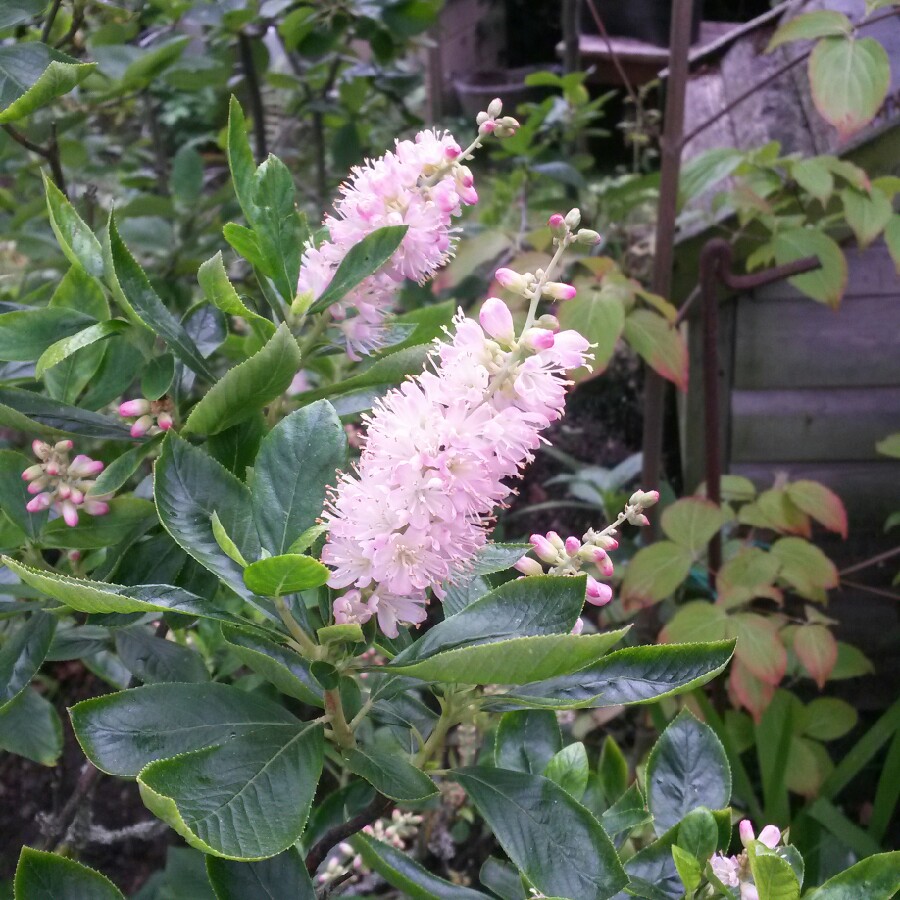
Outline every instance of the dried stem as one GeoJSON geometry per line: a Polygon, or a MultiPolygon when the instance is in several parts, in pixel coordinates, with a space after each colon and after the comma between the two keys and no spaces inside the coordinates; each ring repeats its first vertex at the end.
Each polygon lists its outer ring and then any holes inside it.
{"type": "Polygon", "coordinates": [[[391,799],[377,793],[372,802],[361,812],[346,822],[330,829],[324,835],[312,848],[306,858],[306,867],[309,874],[313,875],[327,856],[331,849],[366,826],[371,824],[383,815],[392,805],[391,799]]]}

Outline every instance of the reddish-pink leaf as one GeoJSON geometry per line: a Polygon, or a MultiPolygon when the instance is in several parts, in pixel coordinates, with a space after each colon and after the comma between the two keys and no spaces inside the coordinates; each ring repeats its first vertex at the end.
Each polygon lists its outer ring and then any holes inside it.
{"type": "Polygon", "coordinates": [[[846,510],[840,498],[832,490],[817,482],[806,480],[801,480],[788,485],[787,493],[794,505],[830,530],[838,533],[846,539],[848,527],[846,510]]]}
{"type": "Polygon", "coordinates": [[[824,625],[808,624],[797,628],[793,640],[793,649],[802,664],[821,690],[833,670],[838,658],[838,650],[837,643],[830,631],[824,625]]]}
{"type": "Polygon", "coordinates": [[[755,722],[759,724],[763,713],[773,698],[776,687],[757,678],[744,666],[738,660],[732,663],[728,687],[730,697],[734,706],[746,708],[751,714],[755,722]]]}
{"type": "Polygon", "coordinates": [[[773,686],[777,686],[783,677],[787,666],[787,654],[776,628],[769,620],[757,614],[749,613],[741,613],[729,617],[730,636],[738,638],[734,656],[753,676],[773,686]]]}
{"type": "Polygon", "coordinates": [[[645,309],[635,309],[626,318],[624,328],[624,336],[629,345],[656,371],[665,378],[671,381],[682,391],[686,391],[688,382],[688,355],[686,342],[679,331],[662,316],[655,312],[645,309]]]}

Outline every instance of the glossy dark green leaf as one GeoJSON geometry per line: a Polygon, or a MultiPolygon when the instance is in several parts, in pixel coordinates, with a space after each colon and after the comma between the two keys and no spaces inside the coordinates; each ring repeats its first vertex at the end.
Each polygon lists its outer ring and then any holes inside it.
{"type": "Polygon", "coordinates": [[[196,651],[175,642],[154,636],[153,632],[145,626],[136,625],[128,628],[117,629],[115,633],[115,643],[120,659],[133,675],[145,684],[164,682],[208,682],[210,677],[202,658],[196,651]]]}
{"type": "Polygon", "coordinates": [[[800,884],[790,864],[785,860],[774,854],[766,853],[751,853],[749,857],[753,880],[758,892],[759,900],[799,900],[800,894],[800,884]]]}
{"type": "Polygon", "coordinates": [[[287,325],[282,324],[267,344],[255,354],[225,373],[193,408],[183,428],[183,432],[207,435],[220,432],[244,420],[283,394],[295,376],[300,365],[300,350],[287,325]]]}
{"type": "Polygon", "coordinates": [[[172,352],[193,371],[212,383],[216,380],[195,342],[175,317],[165,306],[151,285],[149,280],[120,237],[112,215],[108,222],[109,283],[114,295],[124,310],[135,323],[147,328],[165,341],[172,352]]]}
{"type": "Polygon", "coordinates": [[[129,428],[120,421],[74,406],[50,399],[34,392],[12,387],[0,387],[0,423],[26,432],[48,437],[55,437],[64,435],[79,436],[103,440],[119,440],[132,441],[129,428]]]}
{"type": "Polygon", "coordinates": [[[479,881],[503,900],[527,900],[528,895],[523,885],[521,876],[512,865],[493,857],[489,857],[483,864],[479,872],[479,881]]]}
{"type": "Polygon", "coordinates": [[[253,514],[263,548],[274,554],[285,554],[304,531],[315,525],[324,508],[326,487],[336,485],[336,470],[346,465],[347,441],[340,419],[327,401],[320,401],[297,410],[280,421],[264,439],[254,466],[252,493],[253,514]]]}
{"type": "Polygon", "coordinates": [[[670,723],[658,740],[649,757],[647,768],[647,799],[659,835],[675,825],[694,809],[701,806],[711,809],[723,808],[728,805],[731,795],[731,774],[724,748],[712,729],[685,710],[670,723]]]}
{"type": "Polygon", "coordinates": [[[229,166],[236,195],[246,218],[251,222],[254,214],[253,191],[253,179],[257,168],[248,138],[245,118],[238,100],[232,95],[230,99],[227,132],[227,152],[229,166]]]}
{"type": "Polygon", "coordinates": [[[575,898],[582,900],[608,900],[626,885],[627,879],[614,846],[595,818],[559,786],[543,777],[493,768],[467,768],[454,771],[453,776],[463,787],[509,857],[536,888],[548,896],[575,898]]]}
{"type": "Polygon", "coordinates": [[[321,687],[311,674],[309,662],[291,649],[266,638],[239,628],[224,626],[221,632],[233,651],[243,663],[276,686],[281,692],[311,705],[322,707],[324,702],[321,687]]]}
{"type": "Polygon", "coordinates": [[[61,339],[47,348],[41,355],[36,364],[35,373],[38,378],[45,375],[47,371],[63,362],[79,351],[128,330],[130,326],[122,320],[114,319],[92,325],[68,337],[61,339]]]}
{"type": "Polygon", "coordinates": [[[391,885],[401,891],[403,896],[416,900],[433,900],[437,898],[444,900],[487,900],[487,895],[477,891],[451,883],[430,873],[407,854],[391,845],[358,832],[349,842],[362,857],[366,865],[391,885]]]}
{"type": "Polygon", "coordinates": [[[73,310],[62,307],[47,307],[0,313],[0,360],[25,361],[37,360],[47,349],[81,331],[97,324],[93,318],[73,310]]]}
{"type": "Polygon", "coordinates": [[[575,799],[581,801],[587,787],[589,776],[589,764],[586,749],[582,742],[574,742],[566,746],[552,757],[543,773],[548,778],[556,783],[575,799]]]}
{"type": "Polygon", "coordinates": [[[168,352],[152,358],[143,371],[141,378],[141,395],[145,398],[151,400],[158,400],[168,392],[172,384],[175,374],[175,361],[173,355],[168,352]]]}
{"type": "Polygon", "coordinates": [[[363,748],[358,748],[349,751],[345,756],[344,762],[349,770],[367,781],[380,793],[395,800],[407,802],[421,800],[434,795],[437,791],[433,781],[401,755],[363,748]]]}
{"type": "Polygon", "coordinates": [[[469,577],[460,576],[452,583],[445,586],[445,595],[442,603],[442,607],[445,617],[453,616],[484,596],[492,590],[490,583],[484,578],[480,576],[469,577]]]}
{"type": "Polygon", "coordinates": [[[88,493],[93,496],[117,492],[137,472],[143,462],[156,451],[164,438],[164,434],[158,434],[135,447],[127,450],[110,463],[98,477],[94,485],[88,493]]]}
{"type": "Polygon", "coordinates": [[[626,834],[634,828],[652,821],[652,817],[647,807],[637,783],[633,783],[600,817],[601,824],[606,832],[613,838],[626,834]]]}
{"type": "Polygon", "coordinates": [[[487,708],[508,709],[540,707],[553,708],[599,708],[648,702],[687,691],[704,684],[724,669],[733,652],[734,641],[699,644],[645,646],[628,648],[614,652],[598,662],[570,675],[521,686],[489,703],[487,708]]]}
{"type": "Polygon", "coordinates": [[[301,728],[302,724],[280,705],[257,694],[249,694],[232,686],[216,683],[192,684],[172,683],[149,685],[84,701],[71,708],[70,713],[74,730],[84,752],[95,766],[110,774],[133,778],[150,762],[210,747],[223,745],[263,727],[301,728]]]}
{"type": "Polygon", "coordinates": [[[548,710],[529,710],[506,713],[501,717],[494,743],[494,764],[499,768],[541,775],[552,758],[562,747],[562,738],[556,714],[548,710]]]}
{"type": "Polygon", "coordinates": [[[625,792],[628,785],[628,764],[621,749],[612,736],[608,734],[604,740],[597,768],[597,774],[607,802],[611,803],[618,798],[625,792]]]}
{"type": "Polygon", "coordinates": [[[36,461],[14,451],[8,450],[0,450],[0,508],[12,522],[32,540],[36,538],[46,523],[48,516],[47,510],[36,513],[29,513],[25,507],[32,497],[27,491],[27,484],[22,477],[22,473],[36,461]]]}
{"type": "Polygon", "coordinates": [[[173,539],[192,557],[224,580],[232,589],[245,598],[253,596],[244,584],[242,568],[222,551],[214,537],[211,520],[214,511],[246,560],[253,561],[260,556],[260,546],[250,507],[250,493],[246,486],[200,449],[170,433],[164,442],[162,451],[155,468],[154,493],[160,520],[173,539]]]}
{"type": "Polygon", "coordinates": [[[9,0],[0,11],[0,29],[6,29],[21,22],[25,22],[41,14],[46,4],[41,0],[9,0]]]}
{"type": "Polygon", "coordinates": [[[282,853],[268,859],[254,862],[238,862],[210,856],[206,857],[207,872],[217,900],[281,900],[286,897],[292,900],[315,900],[316,894],[300,853],[296,848],[290,848],[282,853]]]}
{"type": "Polygon", "coordinates": [[[198,280],[207,300],[227,315],[242,317],[255,328],[257,328],[268,338],[275,334],[276,327],[274,323],[249,309],[241,299],[228,277],[221,252],[201,265],[198,271],[198,280]]]}
{"type": "Polygon", "coordinates": [[[0,749],[19,755],[45,766],[55,766],[63,750],[63,734],[61,720],[54,706],[33,688],[27,688],[0,713],[0,749]]]}
{"type": "Polygon", "coordinates": [[[41,541],[45,546],[66,549],[98,549],[115,544],[132,530],[138,534],[143,533],[156,524],[157,518],[152,502],[134,497],[119,497],[110,501],[107,515],[94,517],[80,514],[78,527],[69,527],[62,518],[55,519],[46,526],[42,534],[41,541]]]}
{"type": "Polygon", "coordinates": [[[110,880],[100,873],[71,859],[56,854],[23,847],[15,873],[15,900],[125,900],[123,895],[110,880]]]}
{"type": "Polygon", "coordinates": [[[322,769],[324,750],[323,725],[287,724],[264,724],[222,743],[152,762],[142,769],[137,779],[145,804],[183,836],[190,845],[209,853],[232,859],[255,860],[274,856],[288,849],[302,834],[322,769]]]}
{"type": "Polygon", "coordinates": [[[51,645],[56,625],[55,616],[36,610],[8,636],[0,649],[0,713],[28,686],[43,662],[51,645]]]}
{"type": "Polygon", "coordinates": [[[50,223],[61,249],[68,260],[90,275],[100,279],[104,273],[104,261],[102,247],[93,232],[80,217],[66,197],[48,177],[43,176],[50,223]]]}
{"type": "Polygon", "coordinates": [[[367,277],[378,271],[391,257],[400,245],[409,227],[405,225],[394,225],[377,229],[351,248],[343,258],[327,288],[315,301],[309,309],[310,313],[318,312],[338,301],[367,277]]]}
{"type": "Polygon", "coordinates": [[[874,855],[862,860],[829,880],[805,896],[805,900],[854,900],[864,897],[868,900],[890,900],[900,889],[900,850],[874,855]]]}

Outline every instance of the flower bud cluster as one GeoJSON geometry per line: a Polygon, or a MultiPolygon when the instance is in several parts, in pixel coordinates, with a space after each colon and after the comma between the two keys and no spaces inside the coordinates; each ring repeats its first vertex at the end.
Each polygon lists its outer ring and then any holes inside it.
{"type": "Polygon", "coordinates": [[[512,137],[520,126],[519,122],[511,116],[502,116],[502,102],[498,97],[490,102],[486,111],[479,112],[476,118],[479,136],[492,134],[499,138],[512,137]]]}
{"type": "MultiPolygon", "coordinates": [[[[710,860],[710,867],[717,880],[726,888],[740,888],[739,900],[759,900],[758,889],[753,882],[747,850],[757,839],[751,822],[747,819],[740,821],[739,830],[740,838],[745,849],[741,854],[727,857],[720,853],[715,854],[710,860]]],[[[761,830],[758,841],[773,851],[783,839],[779,828],[774,825],[767,825],[761,830]]]]}
{"type": "Polygon", "coordinates": [[[590,246],[600,243],[603,239],[599,233],[591,229],[580,228],[581,214],[579,209],[574,208],[565,215],[558,213],[551,215],[547,223],[554,235],[554,242],[575,243],[590,246]]]}
{"type": "Polygon", "coordinates": [[[86,494],[95,483],[94,477],[103,470],[105,464],[80,454],[69,460],[69,453],[73,448],[72,440],[63,440],[52,445],[36,439],[31,446],[40,462],[25,469],[21,477],[28,483],[27,492],[36,496],[25,505],[28,512],[34,513],[53,508],[62,516],[67,525],[74,527],[78,524],[80,510],[95,516],[104,515],[110,510],[106,500],[111,496],[87,498],[86,494]]]}
{"type": "Polygon", "coordinates": [[[138,418],[132,423],[130,432],[132,436],[138,438],[147,435],[154,435],[172,428],[173,424],[172,412],[173,408],[171,400],[167,397],[152,401],[142,398],[126,401],[119,405],[118,414],[124,418],[138,418]]]}

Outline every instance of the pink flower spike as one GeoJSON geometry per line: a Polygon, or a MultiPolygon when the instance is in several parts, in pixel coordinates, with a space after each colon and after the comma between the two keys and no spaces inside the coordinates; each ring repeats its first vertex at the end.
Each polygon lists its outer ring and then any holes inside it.
{"type": "Polygon", "coordinates": [[[575,537],[571,536],[565,539],[565,551],[571,556],[576,555],[581,548],[581,542],[575,537]]]}
{"type": "Polygon", "coordinates": [[[125,417],[130,417],[143,416],[150,412],[151,406],[150,401],[143,399],[135,399],[121,403],[118,410],[120,416],[125,417]]]}
{"type": "Polygon", "coordinates": [[[743,819],[739,825],[739,835],[742,843],[745,848],[749,846],[755,839],[755,833],[753,829],[751,821],[748,819],[743,819]]]}
{"type": "Polygon", "coordinates": [[[39,512],[49,508],[51,501],[50,493],[41,493],[32,499],[26,506],[26,510],[31,513],[39,512]]]}
{"type": "Polygon", "coordinates": [[[515,330],[511,312],[503,301],[495,297],[491,297],[484,302],[479,313],[480,324],[491,337],[505,344],[511,344],[515,338],[515,330]]]}
{"type": "Polygon", "coordinates": [[[526,576],[542,575],[545,572],[539,562],[528,557],[523,557],[514,564],[514,568],[526,576]]]}
{"type": "Polygon", "coordinates": [[[73,527],[77,526],[79,521],[78,514],[75,504],[68,500],[64,500],[60,505],[60,511],[65,522],[69,527],[73,527]]]}
{"type": "Polygon", "coordinates": [[[535,549],[535,551],[539,558],[548,563],[555,563],[558,559],[558,550],[545,536],[538,534],[532,534],[529,539],[535,549]]]}
{"type": "Polygon", "coordinates": [[[775,825],[767,825],[762,830],[758,838],[760,842],[771,849],[773,849],[781,842],[781,833],[779,828],[775,825]]]}
{"type": "Polygon", "coordinates": [[[612,598],[612,588],[608,585],[597,581],[588,574],[587,579],[586,600],[593,605],[598,606],[603,606],[610,602],[612,598]]]}

